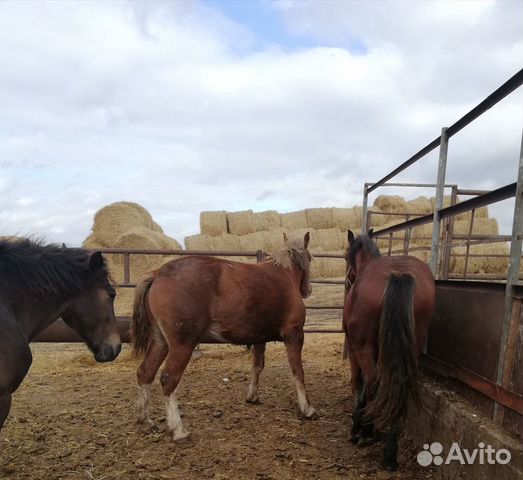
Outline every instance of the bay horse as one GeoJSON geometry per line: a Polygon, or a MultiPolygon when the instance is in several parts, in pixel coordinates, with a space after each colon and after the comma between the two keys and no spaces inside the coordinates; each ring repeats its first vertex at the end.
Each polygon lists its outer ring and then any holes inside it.
{"type": "Polygon", "coordinates": [[[35,240],[11,238],[0,240],[0,430],[10,410],[12,395],[17,389],[26,375],[33,360],[29,343],[39,333],[60,317],[80,335],[99,362],[111,361],[116,358],[122,347],[113,308],[114,290],[110,283],[104,260],[100,252],[90,253],[84,249],[42,244],[35,240]]]}
{"type": "Polygon", "coordinates": [[[284,247],[262,263],[249,264],[205,256],[190,256],[168,262],[141,283],[137,288],[131,325],[131,335],[134,351],[145,356],[137,371],[137,379],[140,390],[137,403],[137,422],[147,431],[154,427],[148,412],[151,383],[165,358],[166,362],[159,380],[166,400],[167,423],[175,443],[190,443],[190,434],[184,429],[178,408],[176,390],[193,351],[205,334],[220,343],[252,344],[252,373],[246,401],[258,404],[258,381],[264,366],[265,343],[271,341],[284,341],[291,370],[295,381],[299,408],[303,417],[311,419],[317,416],[307,397],[301,355],[304,339],[305,306],[303,300],[311,294],[310,273],[311,256],[308,249],[310,235],[306,233],[303,239],[286,241],[284,247]]]}
{"type": "Polygon", "coordinates": [[[355,403],[352,419],[351,441],[361,446],[365,446],[379,439],[379,431],[389,427],[386,437],[382,467],[393,472],[398,466],[397,459],[398,437],[402,429],[409,407],[420,405],[418,386],[418,358],[425,343],[434,308],[435,288],[433,275],[427,265],[414,256],[382,257],[372,238],[372,228],[368,234],[355,238],[352,231],[348,231],[349,246],[346,253],[349,289],[344,305],[343,322],[351,368],[351,385],[355,403]]]}

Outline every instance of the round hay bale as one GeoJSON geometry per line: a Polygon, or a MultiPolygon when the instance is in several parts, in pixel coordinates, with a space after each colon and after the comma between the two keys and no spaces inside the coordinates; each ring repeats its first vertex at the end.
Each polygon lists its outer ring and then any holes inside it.
{"type": "Polygon", "coordinates": [[[271,210],[270,211],[266,211],[254,213],[254,217],[255,229],[256,232],[263,231],[268,231],[276,229],[281,227],[281,220],[280,215],[277,211],[271,210]]]}
{"type": "Polygon", "coordinates": [[[204,211],[200,213],[200,230],[202,235],[219,236],[228,233],[227,222],[227,213],[224,211],[204,211]]]}
{"type": "Polygon", "coordinates": [[[252,233],[256,232],[255,227],[254,215],[252,210],[247,210],[245,211],[231,212],[227,214],[227,218],[228,232],[235,235],[243,235],[252,233]]]}
{"type": "Polygon", "coordinates": [[[305,210],[305,214],[307,219],[307,226],[316,230],[321,229],[328,229],[334,227],[333,208],[311,208],[305,210]]]}
{"type": "Polygon", "coordinates": [[[421,196],[407,202],[407,211],[410,213],[417,213],[428,214],[433,213],[433,204],[429,198],[424,196],[421,196]]]}
{"type": "Polygon", "coordinates": [[[149,213],[146,209],[135,203],[122,201],[108,205],[102,208],[95,214],[92,232],[96,238],[103,239],[104,243],[111,246],[115,246],[115,243],[118,237],[130,229],[137,227],[142,227],[163,233],[161,227],[154,221],[149,213]]]}
{"type": "Polygon", "coordinates": [[[371,216],[370,224],[369,227],[381,227],[387,224],[393,224],[390,222],[399,223],[403,220],[401,217],[387,215],[387,213],[383,212],[377,207],[372,207],[371,210],[373,213],[371,216]]]}
{"type": "Polygon", "coordinates": [[[386,195],[381,195],[376,198],[374,202],[373,207],[377,207],[382,211],[388,213],[392,212],[395,213],[405,213],[408,211],[408,207],[407,203],[404,198],[400,196],[386,195]]]}
{"type": "Polygon", "coordinates": [[[307,219],[304,209],[300,211],[290,212],[281,215],[281,224],[284,229],[291,231],[303,228],[308,228],[307,219]]]}
{"type": "Polygon", "coordinates": [[[189,236],[184,239],[185,246],[187,250],[197,250],[210,251],[214,249],[213,241],[213,237],[209,235],[205,234],[195,235],[189,236]]]}

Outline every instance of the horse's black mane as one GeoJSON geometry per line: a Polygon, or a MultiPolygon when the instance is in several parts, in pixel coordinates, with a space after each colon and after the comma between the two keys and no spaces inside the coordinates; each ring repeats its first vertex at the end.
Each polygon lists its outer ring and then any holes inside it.
{"type": "Polygon", "coordinates": [[[363,235],[356,238],[352,243],[349,248],[348,253],[348,258],[351,266],[355,268],[356,257],[358,253],[362,249],[369,252],[373,257],[377,257],[382,256],[378,248],[372,239],[372,238],[366,235],[363,235]]]}
{"type": "Polygon", "coordinates": [[[20,238],[0,239],[0,297],[14,294],[13,290],[25,287],[36,297],[41,298],[47,295],[60,296],[73,295],[80,292],[93,282],[98,281],[101,275],[107,275],[105,266],[98,272],[93,272],[89,267],[90,252],[80,248],[68,248],[54,244],[44,245],[39,240],[20,238]]]}

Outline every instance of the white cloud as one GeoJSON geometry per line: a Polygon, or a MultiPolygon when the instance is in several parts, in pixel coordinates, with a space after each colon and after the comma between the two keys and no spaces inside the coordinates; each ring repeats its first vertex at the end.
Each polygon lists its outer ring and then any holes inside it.
{"type": "MultiPolygon", "coordinates": [[[[290,33],[314,40],[315,46],[292,48],[269,41],[262,49],[250,26],[237,24],[203,2],[60,2],[0,3],[0,63],[11,67],[0,70],[0,188],[0,231],[9,234],[19,233],[44,235],[51,240],[77,244],[87,235],[95,210],[117,199],[135,201],[145,206],[166,231],[179,239],[198,231],[198,212],[209,209],[297,209],[314,206],[349,206],[361,202],[362,182],[376,180],[438,135],[441,127],[456,120],[519,69],[523,52],[518,14],[521,2],[498,2],[318,2],[269,2],[285,20],[290,33]]],[[[451,140],[448,180],[466,187],[494,187],[513,181],[521,134],[521,92],[499,104],[482,119],[451,140]]],[[[435,177],[436,160],[434,154],[398,179],[432,182],[435,177]]]]}

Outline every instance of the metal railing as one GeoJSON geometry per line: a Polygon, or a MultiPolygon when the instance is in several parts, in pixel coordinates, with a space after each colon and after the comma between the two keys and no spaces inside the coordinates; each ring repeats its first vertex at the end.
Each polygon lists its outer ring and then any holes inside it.
{"type": "MultiPolygon", "coordinates": [[[[432,222],[432,232],[430,262],[431,269],[436,278],[448,278],[448,260],[452,246],[449,236],[449,226],[457,214],[471,211],[471,226],[474,220],[474,212],[478,208],[511,198],[515,199],[510,243],[509,264],[506,280],[504,310],[496,380],[497,384],[505,389],[508,385],[515,358],[513,349],[506,347],[515,343],[516,327],[519,318],[514,319],[513,309],[515,293],[519,280],[523,235],[523,135],[515,182],[504,186],[490,192],[482,193],[471,199],[443,208],[447,158],[449,139],[523,84],[523,70],[520,70],[484,100],[448,128],[443,127],[439,136],[381,179],[373,183],[365,183],[363,194],[363,208],[362,233],[367,232],[368,195],[378,188],[387,185],[388,181],[439,147],[439,156],[434,210],[431,214],[411,219],[393,226],[377,230],[376,235],[386,235],[403,229],[407,238],[412,228],[432,222]],[[444,241],[440,243],[442,220],[445,220],[444,241]],[[443,261],[439,263],[440,253],[443,261]]],[[[497,401],[494,405],[494,418],[497,423],[503,423],[504,409],[497,401]]],[[[467,251],[472,243],[472,226],[465,240],[467,251]]]]}

